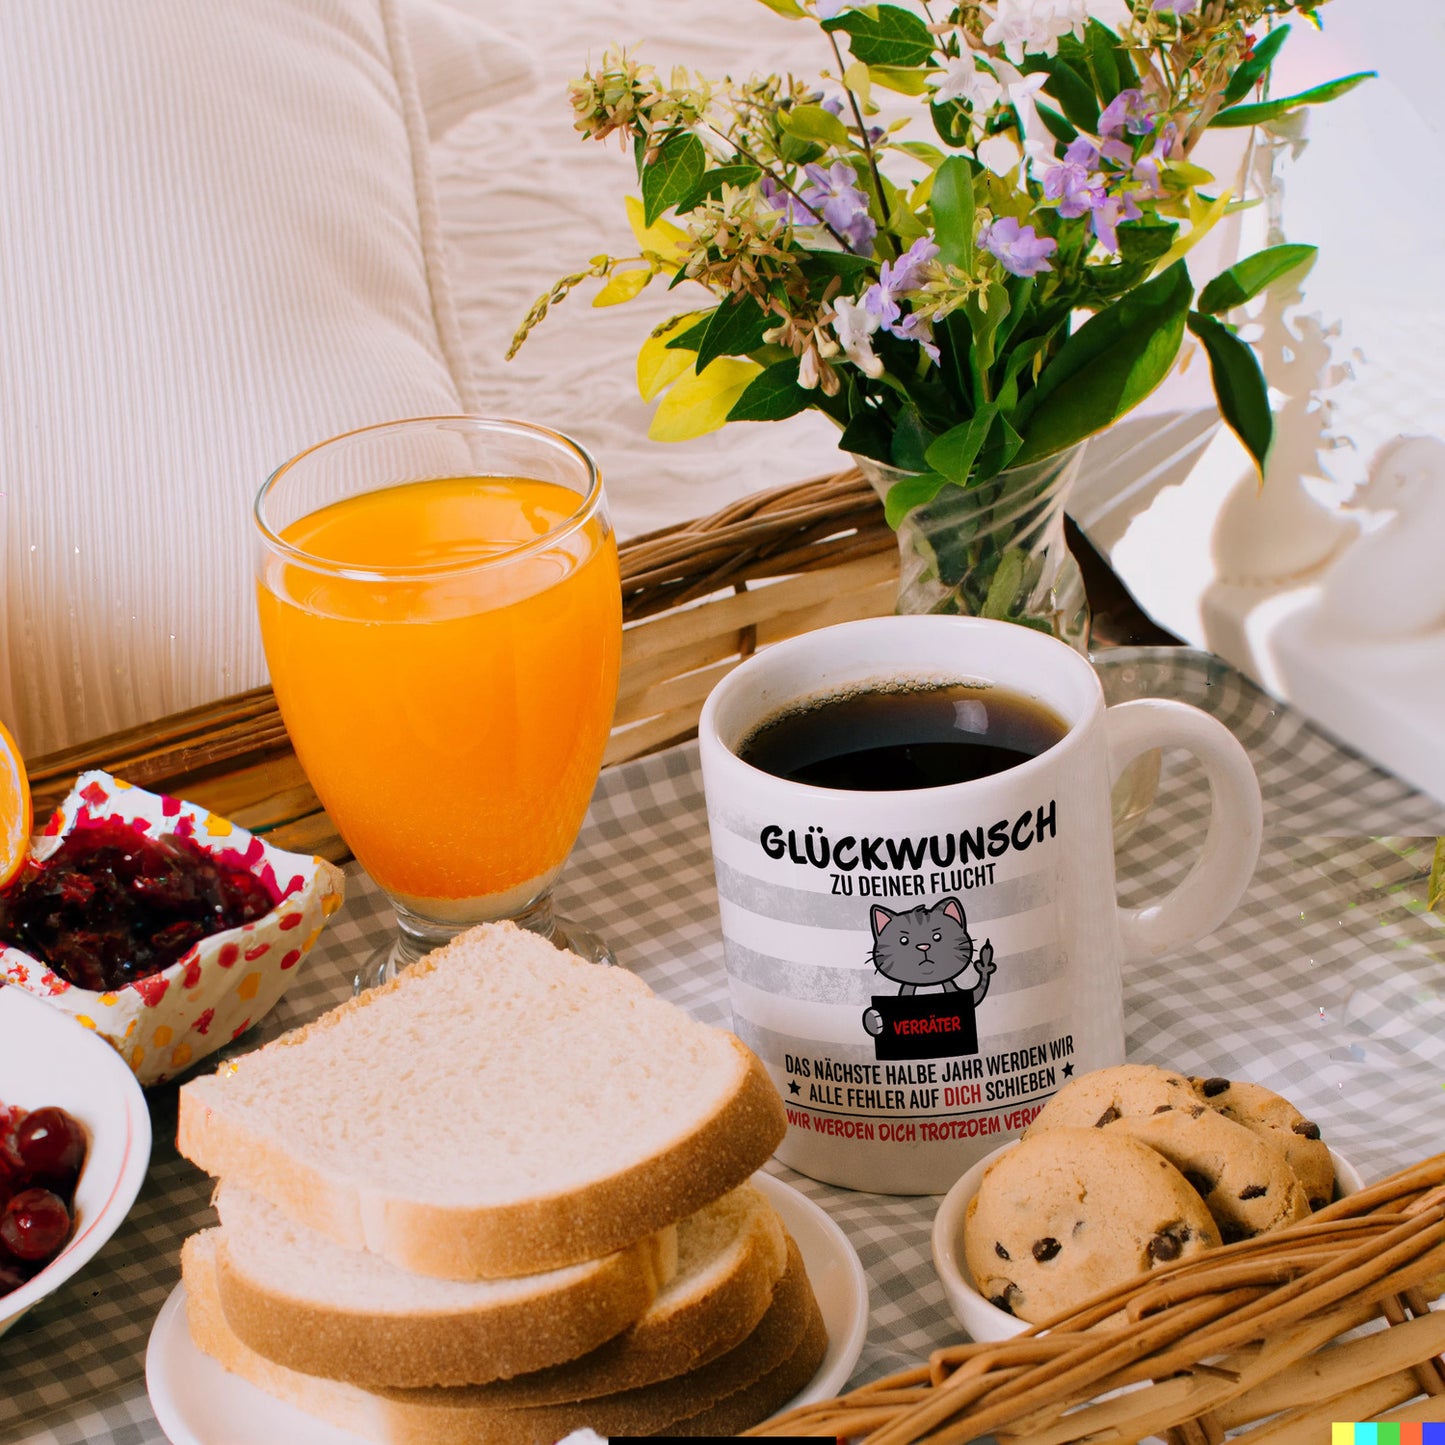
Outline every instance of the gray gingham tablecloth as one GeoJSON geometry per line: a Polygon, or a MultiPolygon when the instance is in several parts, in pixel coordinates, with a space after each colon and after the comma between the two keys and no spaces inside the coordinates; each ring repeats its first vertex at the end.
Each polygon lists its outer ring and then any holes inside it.
{"type": "MultiPolygon", "coordinates": [[[[1266,798],[1266,842],[1252,888],[1230,922],[1200,945],[1126,978],[1129,1057],[1194,1071],[1250,1077],[1289,1095],[1369,1179],[1445,1146],[1445,923],[1423,901],[1434,836],[1445,832],[1445,808],[1343,748],[1213,657],[1183,649],[1122,649],[1096,659],[1110,699],[1161,695],[1194,703],[1225,721],[1251,753],[1266,798]]],[[[151,1323],[178,1279],[180,1242],[212,1221],[209,1181],[174,1152],[175,1086],[150,1092],[156,1146],[147,1182],[130,1216],[97,1258],[0,1340],[0,1441],[108,1441],[128,1445],[164,1440],[146,1399],[143,1358],[151,1323]]],[[[730,1024],[696,747],[685,745],[604,773],[560,893],[561,910],[603,932],[619,958],[660,993],[710,1024],[730,1024]]],[[[770,1166],[827,1209],[855,1246],[869,1279],[872,1318],[854,1384],[919,1361],[929,1349],[959,1336],[930,1263],[929,1231],[937,1200],[849,1193],[770,1166]]],[[[353,866],[345,904],[280,1006],[241,1042],[249,1048],[347,998],[355,964],[391,930],[390,912],[374,886],[353,866]]],[[[1207,793],[1192,764],[1166,755],[1156,801],[1120,850],[1121,899],[1131,904],[1156,895],[1185,870],[1207,815],[1207,793]]]]}

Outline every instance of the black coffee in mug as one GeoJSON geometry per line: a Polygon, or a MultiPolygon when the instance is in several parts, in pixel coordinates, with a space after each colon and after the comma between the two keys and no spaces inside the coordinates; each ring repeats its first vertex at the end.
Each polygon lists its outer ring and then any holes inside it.
{"type": "Polygon", "coordinates": [[[884,792],[944,786],[998,774],[1042,753],[1062,739],[1068,727],[1054,711],[1041,702],[1006,688],[968,683],[897,682],[812,699],[764,722],[743,741],[737,753],[745,762],[782,780],[841,790],[884,792]]]}

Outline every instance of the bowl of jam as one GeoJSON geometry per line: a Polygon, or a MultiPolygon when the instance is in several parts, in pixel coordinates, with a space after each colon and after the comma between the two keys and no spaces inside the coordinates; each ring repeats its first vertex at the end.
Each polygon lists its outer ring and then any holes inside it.
{"type": "Polygon", "coordinates": [[[143,1084],[169,1079],[244,1032],[274,1006],[342,897],[342,874],[328,862],[278,849],[198,805],[148,792],[98,771],[84,774],[33,844],[17,875],[0,892],[0,979],[46,999],[112,1043],[143,1084]]]}

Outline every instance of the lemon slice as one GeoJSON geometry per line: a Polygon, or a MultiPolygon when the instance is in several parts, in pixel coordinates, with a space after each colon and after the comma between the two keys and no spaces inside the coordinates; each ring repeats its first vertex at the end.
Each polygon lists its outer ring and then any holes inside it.
{"type": "Polygon", "coordinates": [[[19,871],[27,855],[33,823],[32,804],[28,776],[19,748],[9,731],[0,722],[0,887],[7,885],[19,871]]]}

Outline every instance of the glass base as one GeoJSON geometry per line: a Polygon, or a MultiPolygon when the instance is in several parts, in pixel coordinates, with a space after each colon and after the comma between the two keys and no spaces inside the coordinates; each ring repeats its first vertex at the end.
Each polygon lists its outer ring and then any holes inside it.
{"type": "MultiPolygon", "coordinates": [[[[352,982],[354,995],[393,980],[401,970],[465,930],[460,928],[445,933],[433,928],[420,932],[406,925],[415,921],[399,915],[397,934],[394,939],[378,947],[366,959],[352,982]]],[[[554,916],[549,895],[509,921],[546,938],[559,948],[572,952],[586,961],[610,966],[616,964],[615,955],[604,939],[595,932],[572,921],[554,916]]]]}

